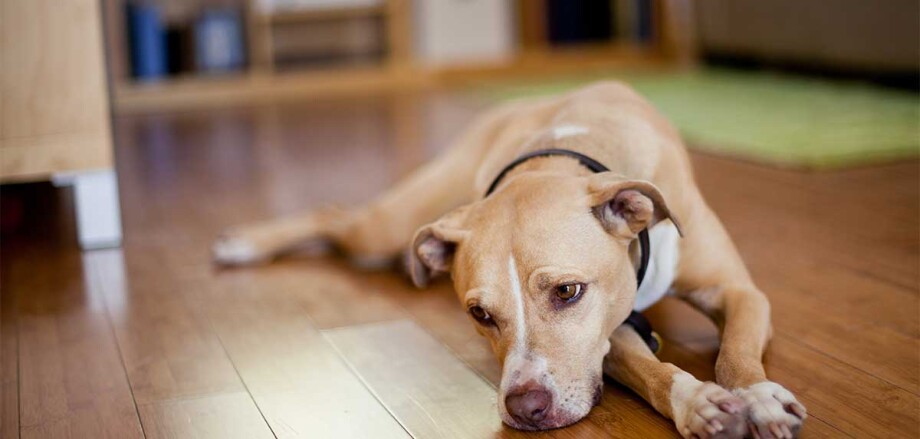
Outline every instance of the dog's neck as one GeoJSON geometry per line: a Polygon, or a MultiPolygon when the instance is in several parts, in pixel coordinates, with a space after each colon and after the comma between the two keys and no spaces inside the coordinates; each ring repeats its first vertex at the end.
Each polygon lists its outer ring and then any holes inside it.
{"type": "Polygon", "coordinates": [[[537,172],[551,174],[579,176],[587,176],[592,174],[592,171],[588,169],[575,158],[567,156],[549,156],[545,157],[536,157],[528,160],[515,167],[508,172],[496,188],[499,189],[506,185],[517,176],[527,173],[535,173],[537,172]]]}

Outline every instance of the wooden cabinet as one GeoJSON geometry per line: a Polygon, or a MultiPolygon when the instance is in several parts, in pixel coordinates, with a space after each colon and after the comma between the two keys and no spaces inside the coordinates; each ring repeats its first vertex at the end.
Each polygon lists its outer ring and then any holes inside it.
{"type": "Polygon", "coordinates": [[[76,184],[81,243],[91,246],[117,242],[120,237],[109,232],[95,238],[85,236],[86,229],[112,223],[111,214],[118,215],[114,173],[109,102],[103,58],[103,42],[99,0],[0,0],[0,182],[51,180],[76,184]],[[98,190],[105,191],[104,201],[98,197],[98,190]],[[91,204],[93,211],[82,213],[91,204]],[[85,184],[92,179],[91,191],[85,184]]]}
{"type": "Polygon", "coordinates": [[[0,175],[4,180],[41,179],[60,172],[113,167],[108,100],[102,56],[102,42],[99,5],[96,0],[0,0],[0,99],[0,175]]]}

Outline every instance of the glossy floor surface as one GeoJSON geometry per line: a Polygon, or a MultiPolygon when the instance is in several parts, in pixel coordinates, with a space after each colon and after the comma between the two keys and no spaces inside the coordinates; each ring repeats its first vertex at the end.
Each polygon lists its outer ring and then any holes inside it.
{"type": "MultiPolygon", "coordinates": [[[[601,405],[574,427],[538,434],[525,434],[502,427],[495,409],[495,387],[501,374],[485,340],[476,334],[446,281],[416,292],[400,274],[359,272],[335,257],[292,256],[267,267],[219,270],[209,262],[208,244],[223,227],[332,203],[366,202],[414,166],[435,154],[481,106],[458,96],[368,98],[167,114],[116,117],[117,155],[125,234],[124,249],[82,253],[76,251],[70,192],[45,185],[3,186],[5,234],[2,245],[2,382],[2,438],[259,437],[675,437],[673,426],[628,390],[608,382],[601,405]]],[[[920,411],[920,331],[918,301],[920,170],[917,161],[838,172],[805,174],[696,154],[692,156],[701,188],[730,231],[756,279],[772,300],[775,336],[765,356],[768,375],[793,391],[810,410],[803,437],[917,437],[920,411]]],[[[710,380],[719,340],[714,326],[684,304],[667,299],[648,313],[666,340],[661,357],[710,380]]]]}

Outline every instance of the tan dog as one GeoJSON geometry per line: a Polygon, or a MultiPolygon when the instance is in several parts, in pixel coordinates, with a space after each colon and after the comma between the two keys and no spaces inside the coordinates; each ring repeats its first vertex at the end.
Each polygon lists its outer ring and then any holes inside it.
{"type": "Polygon", "coordinates": [[[769,302],[752,281],[728,235],[697,189],[685,149],[677,133],[647,102],[621,83],[600,83],[557,98],[506,104],[480,117],[444,155],[421,168],[369,206],[351,211],[322,211],[232,230],[214,244],[214,256],[221,263],[240,264],[265,260],[314,238],[330,239],[362,264],[390,260],[412,242],[408,259],[413,280],[420,286],[439,273],[451,273],[457,295],[480,333],[487,337],[504,368],[497,402],[503,421],[514,428],[538,430],[566,426],[583,418],[600,399],[603,372],[633,389],[664,415],[670,417],[684,437],[739,436],[794,437],[806,415],[804,407],[783,386],[767,380],[760,358],[771,333],[769,302]],[[717,383],[701,382],[674,365],[660,362],[634,330],[623,323],[630,311],[648,307],[666,293],[677,295],[711,317],[722,330],[722,345],[716,365],[717,383]],[[607,165],[612,171],[594,174],[571,157],[558,156],[530,159],[508,173],[491,196],[482,196],[497,174],[520,154],[546,148],[562,148],[578,152],[607,165]],[[636,289],[637,233],[650,229],[653,258],[641,290],[636,289]]]}

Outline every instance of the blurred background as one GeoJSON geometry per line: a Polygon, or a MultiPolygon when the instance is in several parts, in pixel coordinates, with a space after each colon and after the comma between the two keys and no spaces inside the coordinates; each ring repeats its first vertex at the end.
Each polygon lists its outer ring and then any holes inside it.
{"type": "MultiPolygon", "coordinates": [[[[502,427],[491,404],[501,372],[484,339],[478,337],[445,281],[423,293],[413,291],[397,273],[360,273],[337,258],[291,255],[263,268],[225,270],[211,265],[211,240],[228,227],[334,204],[361,205],[446,147],[482,110],[503,101],[561,93],[599,79],[629,82],[671,120],[686,138],[699,184],[773,304],[775,336],[767,355],[767,374],[790,388],[810,410],[805,436],[917,437],[920,412],[920,49],[920,1],[907,0],[0,0],[0,402],[0,437],[324,437],[437,436],[445,430],[470,437],[517,434],[502,427]]],[[[647,313],[666,343],[660,357],[710,380],[719,342],[717,328],[683,303],[667,300],[647,313]]],[[[611,383],[589,419],[555,435],[676,436],[671,425],[632,393],[611,383]]]]}
{"type": "MultiPolygon", "coordinates": [[[[117,115],[310,100],[321,98],[444,91],[487,102],[560,92],[594,80],[616,78],[632,83],[676,123],[697,148],[797,167],[817,168],[866,163],[917,154],[918,2],[910,0],[809,2],[737,0],[578,0],[489,1],[333,0],[76,0],[60,3],[6,1],[4,23],[4,92],[8,115],[3,138],[36,139],[50,133],[79,132],[84,144],[93,130],[107,146],[105,108],[117,115]],[[21,123],[39,115],[45,121],[38,125],[21,123]]],[[[8,149],[2,175],[7,181],[108,164],[110,146],[52,163],[8,149]]]]}

